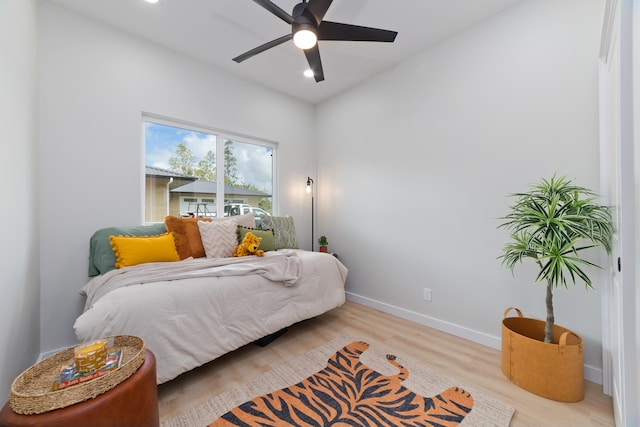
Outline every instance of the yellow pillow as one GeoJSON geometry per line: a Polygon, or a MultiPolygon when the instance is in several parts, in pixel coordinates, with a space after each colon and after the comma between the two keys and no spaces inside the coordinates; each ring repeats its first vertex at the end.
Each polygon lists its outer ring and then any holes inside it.
{"type": "Polygon", "coordinates": [[[119,268],[150,262],[165,262],[180,261],[177,251],[172,233],[166,233],[156,236],[110,236],[110,242],[116,258],[115,268],[119,268]]]}

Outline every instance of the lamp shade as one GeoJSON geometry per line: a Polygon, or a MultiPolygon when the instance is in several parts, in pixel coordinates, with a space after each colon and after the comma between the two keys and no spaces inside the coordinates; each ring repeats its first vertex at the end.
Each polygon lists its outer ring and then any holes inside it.
{"type": "Polygon", "coordinates": [[[311,247],[311,251],[313,251],[314,247],[314,199],[313,190],[312,185],[313,187],[314,182],[312,178],[308,177],[306,183],[306,190],[311,196],[311,247]]]}

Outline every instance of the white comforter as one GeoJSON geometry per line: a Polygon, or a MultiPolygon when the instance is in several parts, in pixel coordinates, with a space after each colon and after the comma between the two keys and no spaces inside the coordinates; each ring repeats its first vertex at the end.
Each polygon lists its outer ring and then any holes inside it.
{"type": "Polygon", "coordinates": [[[343,304],[345,299],[344,286],[348,269],[334,257],[323,253],[296,250],[282,250],[275,252],[267,252],[264,257],[247,257],[218,260],[190,259],[174,263],[156,263],[115,270],[94,278],[80,292],[87,296],[85,312],[77,318],[74,327],[77,338],[82,341],[113,335],[134,335],[142,337],[157,359],[157,382],[162,383],[220,356],[299,321],[319,315],[343,304]]]}

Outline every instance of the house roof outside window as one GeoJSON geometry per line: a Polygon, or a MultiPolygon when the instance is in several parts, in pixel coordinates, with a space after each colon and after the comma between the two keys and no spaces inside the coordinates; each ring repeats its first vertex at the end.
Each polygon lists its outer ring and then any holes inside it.
{"type": "Polygon", "coordinates": [[[146,176],[151,177],[164,177],[171,178],[169,177],[185,179],[190,179],[194,181],[198,179],[197,177],[182,173],[173,171],[157,167],[147,165],[145,168],[145,172],[146,176]]]}
{"type": "MultiPolygon", "coordinates": [[[[145,168],[145,173],[147,177],[160,178],[177,178],[183,181],[193,181],[186,184],[170,189],[170,193],[178,193],[209,194],[213,195],[217,194],[217,182],[203,181],[194,176],[157,167],[147,165],[145,168]]],[[[268,193],[233,186],[225,185],[225,194],[231,194],[235,196],[244,196],[271,197],[272,195],[268,193]]]]}
{"type": "MultiPolygon", "coordinates": [[[[187,193],[210,194],[217,194],[217,183],[215,182],[198,180],[170,190],[173,193],[187,193]]],[[[270,197],[272,195],[267,193],[233,186],[225,185],[225,194],[232,194],[235,196],[247,196],[270,197]]]]}

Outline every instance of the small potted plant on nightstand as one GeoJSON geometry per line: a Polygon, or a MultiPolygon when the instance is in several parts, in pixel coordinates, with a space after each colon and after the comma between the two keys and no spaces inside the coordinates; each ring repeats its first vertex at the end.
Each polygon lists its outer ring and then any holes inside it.
{"type": "Polygon", "coordinates": [[[328,241],[326,237],[326,236],[323,235],[318,238],[319,250],[321,252],[328,252],[328,241]]]}

